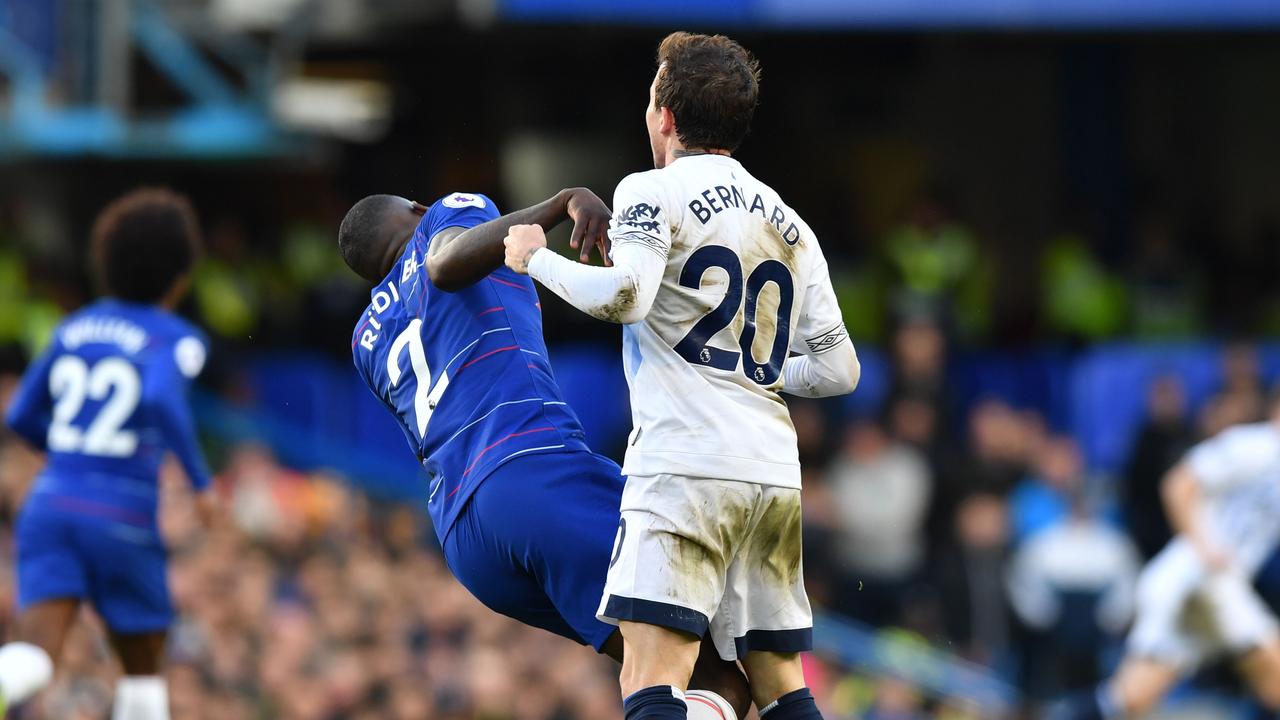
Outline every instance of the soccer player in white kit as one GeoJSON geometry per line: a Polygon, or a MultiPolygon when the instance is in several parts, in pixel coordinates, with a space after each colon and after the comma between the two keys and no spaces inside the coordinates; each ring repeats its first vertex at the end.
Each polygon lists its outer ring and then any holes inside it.
{"type": "Polygon", "coordinates": [[[821,718],[803,677],[798,653],[812,648],[812,616],[802,579],[800,477],[796,437],[782,393],[814,397],[849,393],[856,386],[861,367],[844,327],[818,239],[792,208],[730,156],[747,133],[758,98],[759,66],[743,47],[726,37],[674,33],[662,42],[645,119],[657,169],[625,177],[614,192],[611,268],[580,265],[549,251],[540,226],[512,227],[506,240],[508,266],[527,273],[580,310],[600,319],[623,324],[624,365],[629,382],[634,425],[623,469],[628,478],[622,500],[620,529],[598,617],[619,624],[626,644],[621,681],[627,720],[686,718],[684,693],[702,636],[709,632],[724,660],[741,660],[764,720],[821,718]]]}
{"type": "Polygon", "coordinates": [[[1268,422],[1232,427],[1193,448],[1181,463],[1172,469],[1164,481],[1165,505],[1176,537],[1151,561],[1138,581],[1136,618],[1127,643],[1126,656],[1113,679],[1072,713],[1073,717],[1107,719],[1140,716],[1153,709],[1176,683],[1209,661],[1222,657],[1234,657],[1242,674],[1261,702],[1273,711],[1280,710],[1280,624],[1252,586],[1253,578],[1280,542],[1280,400],[1268,422]]]}

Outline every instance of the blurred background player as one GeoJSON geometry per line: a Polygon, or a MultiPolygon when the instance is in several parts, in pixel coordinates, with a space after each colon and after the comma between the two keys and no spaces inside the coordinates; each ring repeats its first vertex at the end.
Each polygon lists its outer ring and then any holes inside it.
{"type": "MultiPolygon", "coordinates": [[[[622,644],[615,628],[594,615],[610,561],[623,483],[617,465],[587,448],[582,426],[555,382],[542,334],[541,305],[532,281],[502,266],[504,236],[512,225],[535,223],[548,230],[569,218],[575,222],[571,243],[586,263],[594,246],[605,256],[610,209],[589,190],[568,189],[533,207],[500,217],[492,200],[479,194],[451,193],[429,207],[396,196],[374,195],[355,204],[342,223],[338,242],[347,265],[375,285],[371,303],[351,338],[354,360],[361,378],[397,419],[430,478],[428,510],[449,567],[466,588],[492,610],[581,643],[621,660],[622,644]]],[[[744,716],[751,703],[738,667],[708,652],[699,681],[719,690],[696,701],[697,717],[732,718],[734,710],[720,696],[730,697],[744,716]]]]}
{"type": "Polygon", "coordinates": [[[210,476],[197,441],[185,391],[206,362],[206,344],[200,331],[170,312],[187,291],[189,276],[201,250],[195,212],[186,198],[165,189],[142,189],[127,194],[104,209],[93,228],[91,260],[104,298],[72,315],[57,328],[50,346],[29,368],[5,417],[10,428],[47,455],[47,464],[29,494],[17,522],[17,566],[20,614],[15,641],[0,648],[0,701],[11,705],[23,702],[50,682],[55,662],[82,603],[86,601],[101,615],[125,673],[117,685],[113,715],[116,720],[160,720],[168,717],[168,697],[161,662],[168,629],[175,616],[168,590],[166,552],[157,527],[158,475],[168,452],[176,455],[193,486],[208,507],[210,476]]]}
{"type": "Polygon", "coordinates": [[[741,662],[751,683],[754,701],[766,720],[821,718],[804,678],[799,653],[812,649],[812,615],[802,573],[800,475],[796,434],[780,392],[816,398],[852,392],[859,378],[859,362],[845,329],[817,237],[789,206],[731,157],[746,136],[758,101],[759,66],[746,50],[729,38],[676,32],[663,40],[645,117],[656,170],[627,176],[615,190],[611,268],[577,265],[547,249],[543,227],[515,226],[506,240],[508,267],[533,277],[575,307],[599,319],[624,324],[624,360],[631,393],[634,428],[628,445],[618,545],[597,615],[620,626],[626,645],[621,683],[627,720],[686,718],[683,697],[703,636],[710,637],[724,660],[741,662]]]}
{"type": "Polygon", "coordinates": [[[1259,700],[1273,712],[1280,711],[1280,627],[1274,614],[1254,588],[1253,581],[1280,541],[1280,400],[1275,398],[1269,421],[1232,427],[1196,446],[1164,479],[1163,496],[1175,538],[1152,560],[1139,580],[1136,615],[1125,658],[1114,677],[1078,709],[1079,717],[1108,719],[1141,716],[1155,708],[1175,684],[1215,659],[1231,658],[1259,700]]]}

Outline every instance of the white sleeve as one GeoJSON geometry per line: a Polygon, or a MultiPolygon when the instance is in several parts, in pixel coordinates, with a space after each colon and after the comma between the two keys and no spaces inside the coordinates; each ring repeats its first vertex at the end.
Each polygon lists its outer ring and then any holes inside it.
{"type": "Polygon", "coordinates": [[[534,253],[528,265],[529,275],[577,309],[600,320],[624,324],[642,321],[651,307],[658,291],[665,267],[665,261],[652,252],[634,245],[614,246],[611,256],[613,267],[590,266],[568,259],[546,248],[541,248],[534,253]]]}
{"type": "Polygon", "coordinates": [[[1252,480],[1280,457],[1280,434],[1269,424],[1264,424],[1231,428],[1197,445],[1189,451],[1186,461],[1197,481],[1206,489],[1221,489],[1252,480]]]}
{"type": "Polygon", "coordinates": [[[574,307],[598,319],[623,324],[639,323],[649,312],[661,284],[671,243],[671,228],[660,201],[662,189],[653,172],[633,174],[623,179],[615,190],[613,207],[615,211],[610,230],[612,268],[582,265],[549,251],[539,250],[531,257],[528,274],[574,307]]]}
{"type": "Polygon", "coordinates": [[[824,257],[815,242],[814,250],[816,256],[806,289],[800,316],[794,335],[791,350],[801,354],[787,359],[783,368],[783,391],[793,395],[808,397],[823,397],[853,392],[860,378],[860,365],[856,352],[845,328],[824,257]]]}

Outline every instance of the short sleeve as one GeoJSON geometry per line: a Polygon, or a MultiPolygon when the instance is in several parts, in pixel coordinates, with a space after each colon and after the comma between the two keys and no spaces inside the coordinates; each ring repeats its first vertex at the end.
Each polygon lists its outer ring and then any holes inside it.
{"type": "Polygon", "coordinates": [[[792,351],[809,355],[826,352],[848,341],[848,335],[831,281],[827,263],[815,240],[812,244],[813,257],[804,292],[799,320],[793,336],[792,351]]]}
{"type": "Polygon", "coordinates": [[[438,232],[450,227],[470,228],[497,218],[501,215],[493,201],[484,195],[456,192],[442,198],[432,205],[424,219],[423,227],[425,240],[429,242],[438,232]]]}
{"type": "Polygon", "coordinates": [[[661,188],[651,172],[633,174],[623,179],[616,188],[613,201],[614,215],[609,233],[611,242],[615,248],[626,245],[638,245],[658,254],[665,261],[671,248],[672,240],[671,221],[661,203],[661,188]]]}
{"type": "Polygon", "coordinates": [[[1233,428],[1199,444],[1189,451],[1186,460],[1192,472],[1204,488],[1212,490],[1222,489],[1252,480],[1271,465],[1280,460],[1280,435],[1268,424],[1233,428]]]}

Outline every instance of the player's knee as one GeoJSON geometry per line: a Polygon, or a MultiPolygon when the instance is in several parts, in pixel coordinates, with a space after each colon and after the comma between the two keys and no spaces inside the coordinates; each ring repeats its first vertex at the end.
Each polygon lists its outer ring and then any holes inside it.
{"type": "Polygon", "coordinates": [[[1163,690],[1153,684],[1138,682],[1127,682],[1114,688],[1114,698],[1122,716],[1127,717],[1144,716],[1153,710],[1159,703],[1163,694],[1163,690]]]}

